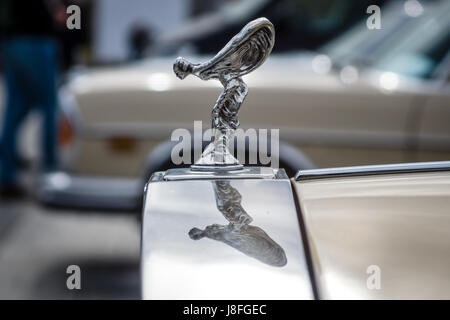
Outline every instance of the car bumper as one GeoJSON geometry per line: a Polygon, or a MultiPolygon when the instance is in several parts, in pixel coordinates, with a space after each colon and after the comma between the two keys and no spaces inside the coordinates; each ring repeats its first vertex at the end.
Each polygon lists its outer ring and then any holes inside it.
{"type": "Polygon", "coordinates": [[[72,175],[62,172],[46,173],[39,178],[36,195],[38,200],[42,203],[49,205],[71,208],[93,209],[104,210],[127,211],[139,210],[143,192],[143,185],[141,179],[97,177],[81,176],[72,175]]]}

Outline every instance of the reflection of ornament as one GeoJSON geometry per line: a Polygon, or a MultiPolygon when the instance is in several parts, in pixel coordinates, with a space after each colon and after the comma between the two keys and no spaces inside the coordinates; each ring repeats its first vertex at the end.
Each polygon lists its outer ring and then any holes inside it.
{"type": "Polygon", "coordinates": [[[191,73],[203,80],[216,79],[222,82],[224,90],[217,100],[212,112],[212,128],[214,132],[213,141],[204,151],[201,157],[191,168],[198,170],[233,170],[242,168],[238,161],[230,152],[228,146],[229,142],[233,137],[235,129],[239,126],[239,121],[237,116],[239,109],[247,94],[248,89],[241,76],[249,73],[261,65],[271,53],[275,39],[275,32],[272,23],[265,18],[260,18],[250,22],[235,36],[225,46],[215,57],[204,63],[194,64],[181,57],[177,58],[173,66],[174,71],[178,78],[183,79],[191,73]]]}
{"type": "Polygon", "coordinates": [[[257,259],[264,263],[274,266],[282,267],[288,262],[284,251],[265,231],[258,227],[250,225],[253,220],[244,209],[241,204],[242,196],[236,189],[231,186],[229,181],[220,180],[212,181],[215,194],[217,208],[230,223],[226,225],[215,224],[208,226],[203,230],[197,228],[193,228],[189,231],[189,235],[194,241],[205,237],[222,242],[238,250],[247,255],[257,259]]]}

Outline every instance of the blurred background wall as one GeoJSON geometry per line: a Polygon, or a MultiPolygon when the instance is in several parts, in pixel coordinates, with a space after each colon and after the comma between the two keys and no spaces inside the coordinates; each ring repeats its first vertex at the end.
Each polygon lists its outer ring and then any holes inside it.
{"type": "Polygon", "coordinates": [[[62,36],[66,60],[65,64],[96,63],[104,64],[124,61],[130,57],[130,45],[135,41],[147,47],[163,35],[171,33],[188,22],[207,15],[231,16],[237,24],[226,33],[215,34],[210,38],[205,39],[209,44],[200,44],[203,50],[214,51],[245,24],[245,18],[252,12],[256,15],[268,17],[277,27],[277,40],[275,51],[306,49],[315,49],[358,21],[369,4],[383,5],[384,0],[369,0],[351,1],[327,0],[308,1],[304,0],[169,0],[164,1],[142,0],[127,1],[115,0],[66,0],[66,5],[75,4],[81,6],[82,18],[82,29],[75,32],[66,30],[62,36]],[[241,22],[238,15],[242,16],[241,22]]]}
{"type": "Polygon", "coordinates": [[[116,61],[125,60],[128,56],[128,52],[129,40],[133,33],[146,32],[151,41],[158,33],[162,33],[183,23],[190,13],[190,1],[180,0],[151,1],[145,0],[134,0],[131,7],[129,1],[117,0],[96,0],[93,5],[92,24],[92,59],[95,61],[116,61]]]}

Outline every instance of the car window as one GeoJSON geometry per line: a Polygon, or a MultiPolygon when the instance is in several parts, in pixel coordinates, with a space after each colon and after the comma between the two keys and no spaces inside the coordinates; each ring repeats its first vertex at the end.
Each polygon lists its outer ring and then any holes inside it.
{"type": "Polygon", "coordinates": [[[334,64],[338,66],[353,65],[361,65],[368,64],[368,61],[377,55],[377,52],[383,51],[402,30],[407,29],[412,22],[407,16],[401,14],[402,7],[400,1],[391,1],[382,7],[382,28],[378,30],[369,30],[366,25],[366,16],[357,24],[352,28],[340,36],[321,47],[319,51],[325,53],[332,59],[334,64]]]}
{"type": "Polygon", "coordinates": [[[380,56],[373,62],[373,66],[378,69],[386,70],[409,76],[425,78],[430,78],[434,74],[434,70],[445,57],[450,47],[450,19],[448,19],[450,12],[450,2],[446,1],[443,5],[438,5],[424,12],[423,16],[415,18],[415,26],[406,34],[399,38],[397,44],[380,56]]]}
{"type": "Polygon", "coordinates": [[[358,0],[352,1],[330,0],[316,0],[312,2],[305,0],[286,0],[282,1],[270,0],[248,0],[237,2],[227,2],[217,11],[197,17],[191,20],[182,28],[168,32],[160,37],[150,50],[148,55],[161,56],[169,55],[194,54],[208,55],[217,53],[229,39],[239,31],[246,22],[261,16],[267,17],[276,26],[277,32],[274,53],[289,52],[301,50],[315,50],[351,27],[360,20],[361,14],[369,4],[374,2],[380,4],[386,0],[358,0]]]}
{"type": "Polygon", "coordinates": [[[329,55],[336,66],[354,65],[361,67],[369,67],[415,77],[429,78],[434,75],[436,69],[449,52],[450,19],[448,19],[450,12],[450,1],[440,1],[420,2],[424,5],[412,14],[405,9],[405,2],[394,1],[381,8],[382,30],[369,30],[365,25],[365,20],[360,24],[338,39],[323,47],[322,51],[329,55]]]}

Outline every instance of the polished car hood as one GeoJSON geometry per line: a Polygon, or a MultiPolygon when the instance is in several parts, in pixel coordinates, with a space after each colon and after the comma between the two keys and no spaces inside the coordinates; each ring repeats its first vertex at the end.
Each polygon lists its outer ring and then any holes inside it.
{"type": "Polygon", "coordinates": [[[290,183],[289,179],[241,179],[238,174],[236,178],[213,180],[203,179],[195,175],[186,180],[165,181],[161,180],[148,182],[143,218],[141,266],[142,270],[142,287],[144,299],[312,299],[313,294],[302,243],[302,239],[290,183]]]}

